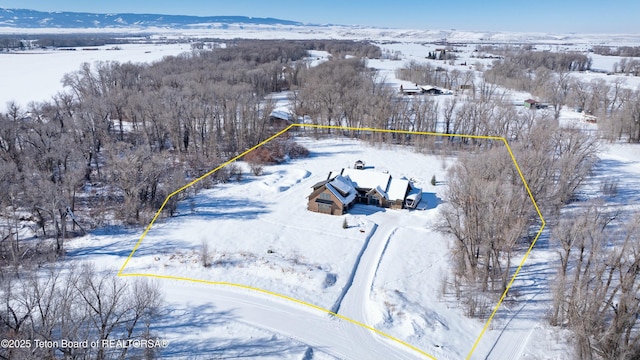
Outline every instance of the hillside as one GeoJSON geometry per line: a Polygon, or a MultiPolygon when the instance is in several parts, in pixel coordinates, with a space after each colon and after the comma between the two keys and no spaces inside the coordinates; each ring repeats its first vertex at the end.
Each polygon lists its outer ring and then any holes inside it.
{"type": "Polygon", "coordinates": [[[143,28],[149,27],[181,29],[198,28],[223,28],[229,24],[276,25],[303,25],[301,23],[294,21],[271,18],[258,18],[242,16],[201,16],[118,13],[104,14],[73,12],[46,12],[24,9],[10,9],[0,8],[0,27],[19,28],[107,28],[113,29],[138,27],[143,28]]]}

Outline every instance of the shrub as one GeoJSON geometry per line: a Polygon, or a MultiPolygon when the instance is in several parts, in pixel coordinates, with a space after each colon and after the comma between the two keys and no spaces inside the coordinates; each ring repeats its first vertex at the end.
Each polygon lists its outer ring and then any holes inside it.
{"type": "Polygon", "coordinates": [[[253,175],[258,176],[262,175],[264,169],[262,165],[258,163],[250,163],[250,168],[253,175]]]}
{"type": "Polygon", "coordinates": [[[268,144],[260,147],[245,155],[243,159],[247,162],[251,164],[274,164],[278,163],[278,154],[268,147],[267,147],[268,144]]]}
{"type": "Polygon", "coordinates": [[[214,180],[218,181],[222,183],[225,183],[230,181],[231,175],[229,168],[222,168],[215,173],[214,174],[214,180]]]}
{"type": "Polygon", "coordinates": [[[229,170],[229,176],[230,178],[234,178],[238,181],[242,181],[243,174],[242,170],[240,166],[234,163],[227,166],[229,170]]]}
{"type": "Polygon", "coordinates": [[[207,240],[203,238],[201,242],[201,253],[200,251],[201,258],[201,262],[203,267],[207,268],[211,266],[211,254],[209,253],[208,244],[207,240]]]}
{"type": "Polygon", "coordinates": [[[267,165],[268,164],[278,164],[287,160],[287,158],[302,158],[309,155],[309,150],[290,139],[276,139],[252,151],[243,157],[244,160],[251,164],[267,165]]]}
{"type": "Polygon", "coordinates": [[[290,147],[288,153],[289,157],[294,159],[299,158],[304,158],[309,156],[309,150],[303,146],[295,142],[291,142],[290,147]]]}

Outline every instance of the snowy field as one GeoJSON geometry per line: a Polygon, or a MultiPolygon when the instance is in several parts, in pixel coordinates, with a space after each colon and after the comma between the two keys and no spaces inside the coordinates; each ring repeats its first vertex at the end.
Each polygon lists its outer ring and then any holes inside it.
{"type": "MultiPolygon", "coordinates": [[[[237,38],[260,39],[346,39],[375,41],[384,49],[401,52],[401,61],[371,60],[371,66],[381,70],[381,76],[393,81],[393,70],[409,61],[423,61],[428,52],[442,47],[433,43],[446,40],[452,43],[466,44],[466,51],[461,52],[455,66],[439,62],[438,65],[448,68],[468,69],[477,62],[487,65],[491,65],[492,59],[476,59],[471,57],[476,44],[511,44],[536,43],[539,50],[550,50],[565,49],[585,52],[591,45],[637,45],[640,41],[640,34],[557,34],[442,30],[398,29],[377,29],[354,26],[265,26],[257,25],[252,26],[186,30],[146,29],[133,28],[120,30],[131,34],[156,33],[150,39],[157,42],[161,39],[176,40],[190,38],[208,38],[231,39],[237,38]],[[459,66],[465,61],[466,67],[459,66]]],[[[0,51],[0,77],[7,86],[0,87],[0,108],[6,106],[7,102],[14,101],[22,107],[28,106],[29,102],[47,100],[63,89],[61,81],[64,74],[78,70],[83,62],[92,64],[96,61],[149,62],[159,60],[166,56],[191,51],[190,44],[158,44],[129,44],[117,45],[122,50],[110,50],[114,45],[101,46],[89,51],[79,48],[75,51],[34,50],[8,53],[0,51]]],[[[0,34],[28,34],[113,32],[113,30],[85,29],[17,29],[0,27],[0,34]]],[[[610,71],[614,62],[618,62],[620,58],[591,54],[594,68],[610,71]]],[[[628,77],[629,87],[636,88],[640,82],[628,77]]],[[[606,78],[606,74],[595,73],[588,75],[595,78],[606,78]]]]}
{"type": "Polygon", "coordinates": [[[0,52],[0,77],[5,85],[0,88],[0,108],[4,109],[7,103],[12,101],[24,108],[31,102],[49,100],[57,93],[63,90],[62,78],[65,74],[79,70],[82,63],[92,64],[98,61],[111,61],[141,63],[148,63],[159,60],[165,56],[176,55],[190,50],[190,44],[122,44],[117,46],[121,50],[113,50],[114,45],[108,45],[90,48],[98,50],[83,50],[79,46],[75,51],[63,50],[33,50],[17,52],[0,52]]]}

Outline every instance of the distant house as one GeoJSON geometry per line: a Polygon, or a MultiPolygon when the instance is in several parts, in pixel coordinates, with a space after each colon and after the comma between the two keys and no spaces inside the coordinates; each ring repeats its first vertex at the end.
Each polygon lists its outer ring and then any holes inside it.
{"type": "Polygon", "coordinates": [[[403,95],[421,95],[425,94],[434,95],[440,95],[444,93],[442,89],[432,86],[427,85],[425,86],[420,86],[416,84],[415,86],[406,86],[400,85],[400,93],[403,95]]]}
{"type": "Polygon", "coordinates": [[[433,86],[423,86],[421,87],[422,89],[424,94],[435,95],[442,95],[443,93],[444,92],[440,89],[433,86]]]}
{"type": "Polygon", "coordinates": [[[394,179],[390,174],[358,169],[342,169],[339,173],[331,172],[326,180],[316,183],[313,187],[312,193],[308,196],[308,210],[335,215],[341,215],[345,213],[356,203],[394,209],[415,208],[421,200],[422,191],[405,178],[394,179]]]}
{"type": "Polygon", "coordinates": [[[361,160],[357,160],[354,165],[354,169],[357,169],[361,170],[365,168],[365,162],[361,160]]]}
{"type": "Polygon", "coordinates": [[[269,118],[269,127],[273,129],[280,130],[285,128],[294,123],[294,118],[291,114],[286,111],[282,110],[275,110],[270,113],[269,118]]]}
{"type": "Polygon", "coordinates": [[[524,101],[524,104],[525,108],[532,109],[536,109],[539,107],[540,103],[532,99],[528,99],[524,101]]]}
{"type": "Polygon", "coordinates": [[[400,94],[403,95],[420,95],[424,93],[424,90],[416,84],[415,86],[406,86],[400,85],[400,94]]]}

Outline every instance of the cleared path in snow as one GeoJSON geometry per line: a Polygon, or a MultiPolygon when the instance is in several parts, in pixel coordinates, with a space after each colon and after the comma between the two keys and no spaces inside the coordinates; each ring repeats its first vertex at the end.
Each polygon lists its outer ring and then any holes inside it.
{"type": "Polygon", "coordinates": [[[490,360],[517,360],[521,358],[528,343],[534,331],[540,328],[539,324],[535,321],[514,321],[527,305],[526,301],[525,303],[511,318],[502,330],[498,338],[485,359],[490,360]]]}
{"type": "MultiPolygon", "coordinates": [[[[373,228],[369,231],[371,232],[365,241],[361,250],[356,259],[355,264],[352,270],[349,278],[346,283],[343,290],[340,295],[331,309],[332,313],[339,313],[342,303],[345,297],[349,293],[353,293],[353,291],[350,291],[353,285],[355,277],[358,271],[360,263],[362,260],[363,256],[369,247],[370,242],[372,237],[376,235],[378,225],[374,224],[373,228]]],[[[364,319],[357,319],[360,321],[364,321],[364,319]]]]}
{"type": "Polygon", "coordinates": [[[356,263],[356,267],[353,272],[353,279],[339,309],[340,314],[370,326],[369,320],[367,315],[370,304],[370,295],[377,269],[386,247],[389,240],[397,228],[386,225],[378,225],[375,232],[367,242],[366,247],[356,263]]]}
{"type": "Polygon", "coordinates": [[[529,257],[511,288],[512,292],[521,293],[516,302],[518,306],[511,310],[509,303],[503,304],[498,317],[504,323],[497,338],[485,358],[487,360],[517,360],[527,356],[527,349],[531,346],[535,346],[530,341],[536,330],[540,330],[544,321],[543,313],[551,306],[549,277],[553,276],[553,267],[555,263],[549,260],[553,253],[548,247],[548,240],[546,234],[541,237],[534,249],[535,254],[529,257]]]}
{"type": "Polygon", "coordinates": [[[329,315],[319,310],[300,304],[244,289],[220,286],[193,284],[187,284],[181,281],[177,281],[167,287],[177,300],[187,298],[206,300],[202,298],[202,293],[206,292],[208,298],[213,300],[217,311],[229,311],[232,317],[238,321],[280,334],[307,345],[316,351],[325,353],[340,359],[423,359],[420,354],[382,337],[365,328],[329,315]]]}

